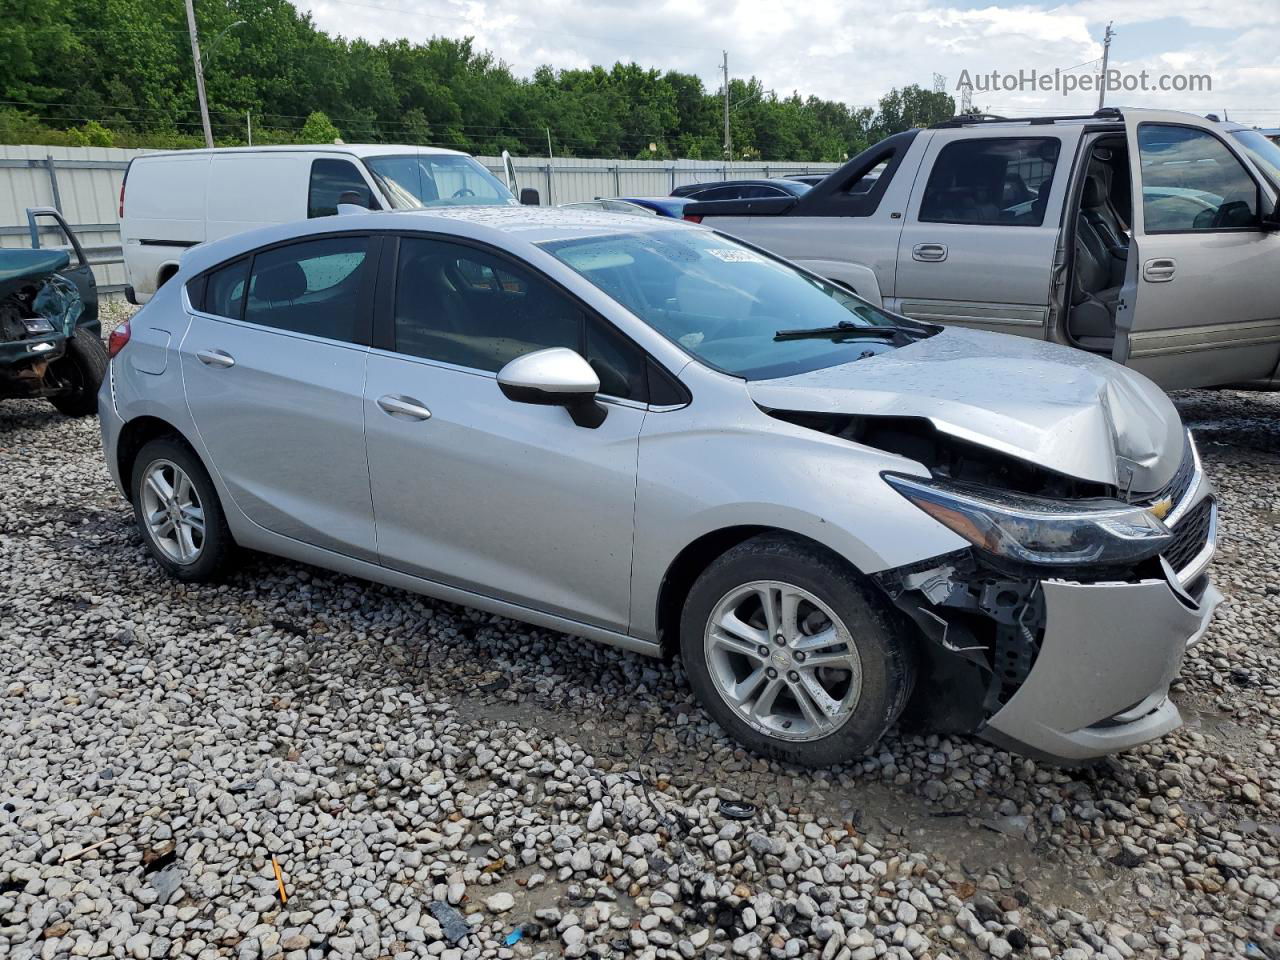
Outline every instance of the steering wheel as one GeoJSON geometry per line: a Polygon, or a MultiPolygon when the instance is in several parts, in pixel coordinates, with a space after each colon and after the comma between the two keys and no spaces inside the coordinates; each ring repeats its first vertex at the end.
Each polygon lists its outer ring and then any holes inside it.
{"type": "Polygon", "coordinates": [[[465,186],[455,191],[452,195],[453,198],[475,197],[475,191],[465,186]]]}

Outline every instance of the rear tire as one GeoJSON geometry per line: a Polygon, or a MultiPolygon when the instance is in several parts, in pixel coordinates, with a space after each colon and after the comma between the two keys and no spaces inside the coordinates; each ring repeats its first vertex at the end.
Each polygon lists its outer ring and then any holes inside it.
{"type": "Polygon", "coordinates": [[[98,407],[97,395],[107,370],[109,360],[106,347],[100,338],[91,331],[84,328],[78,328],[68,340],[65,355],[54,363],[53,370],[60,378],[70,382],[73,386],[68,391],[50,398],[52,405],[60,412],[67,416],[78,417],[96,414],[98,407]]]}
{"type": "Polygon", "coordinates": [[[826,766],[865,756],[900,715],[914,683],[914,643],[906,627],[865,579],[837,556],[796,536],[767,534],[749,539],[723,554],[697,579],[686,600],[681,621],[680,643],[683,661],[696,697],[719,725],[748,749],[779,760],[806,766],[826,766]]]}
{"type": "Polygon", "coordinates": [[[215,487],[199,459],[183,441],[173,437],[161,437],[146,443],[135,458],[130,481],[130,493],[139,530],[153,557],[170,576],[185,582],[207,582],[216,580],[225,572],[235,548],[215,487]]]}

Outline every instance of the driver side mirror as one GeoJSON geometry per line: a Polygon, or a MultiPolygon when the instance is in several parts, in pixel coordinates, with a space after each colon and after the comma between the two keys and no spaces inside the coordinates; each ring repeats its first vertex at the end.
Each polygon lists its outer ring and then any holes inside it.
{"type": "Polygon", "coordinates": [[[537,189],[529,187],[520,189],[519,199],[521,205],[537,206],[540,205],[540,195],[537,189]]]}
{"type": "Polygon", "coordinates": [[[497,382],[504,395],[515,402],[564,407],[578,426],[595,429],[604,422],[608,411],[596,400],[600,387],[599,378],[584,358],[573,350],[562,347],[553,347],[525,354],[509,362],[498,372],[497,382]]]}

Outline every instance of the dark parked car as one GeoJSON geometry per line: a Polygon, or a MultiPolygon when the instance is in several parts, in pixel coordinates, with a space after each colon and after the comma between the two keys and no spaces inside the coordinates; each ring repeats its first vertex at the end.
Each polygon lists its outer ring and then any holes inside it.
{"type": "Polygon", "coordinates": [[[688,184],[677,187],[670,194],[674,197],[684,197],[701,202],[706,201],[798,197],[810,190],[810,185],[793,179],[779,178],[769,178],[688,184]]]}
{"type": "Polygon", "coordinates": [[[53,208],[29,208],[27,214],[34,249],[0,249],[0,398],[46,398],[63,414],[80,417],[97,411],[97,393],[107,367],[108,355],[101,338],[96,283],[81,246],[62,217],[53,208]],[[40,218],[51,218],[65,235],[69,248],[39,248],[40,218]]]}
{"type": "Polygon", "coordinates": [[[785,179],[807,184],[813,186],[821,182],[828,175],[825,173],[818,173],[816,174],[798,174],[788,175],[785,179]]]}

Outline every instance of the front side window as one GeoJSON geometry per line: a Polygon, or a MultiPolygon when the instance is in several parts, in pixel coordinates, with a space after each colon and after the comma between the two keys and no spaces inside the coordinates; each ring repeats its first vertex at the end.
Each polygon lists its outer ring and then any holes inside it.
{"type": "Polygon", "coordinates": [[[336,215],[337,207],[344,194],[354,193],[358,204],[370,209],[378,209],[371,190],[353,163],[345,159],[321,158],[313,161],[311,169],[308,198],[308,218],[336,215]]]}
{"type": "Polygon", "coordinates": [[[435,239],[411,237],[401,240],[394,307],[395,343],[399,353],[494,373],[518,356],[548,347],[566,347],[582,353],[600,378],[602,394],[628,399],[645,400],[645,354],[600,319],[586,313],[577,303],[540,277],[484,250],[435,239]]]}
{"type": "Polygon", "coordinates": [[[239,320],[243,304],[244,291],[249,269],[249,260],[244,258],[215,270],[208,274],[205,286],[202,309],[205,313],[239,320]]]}
{"type": "Polygon", "coordinates": [[[697,358],[718,369],[750,380],[780,377],[857,360],[867,350],[883,349],[884,338],[856,338],[857,327],[917,325],[885,314],[854,295],[714,232],[677,228],[542,242],[542,247],[630,311],[697,358]],[[789,338],[779,332],[808,328],[838,327],[849,324],[849,337],[789,338]]]}
{"type": "Polygon", "coordinates": [[[1144,227],[1147,233],[1203,231],[1255,227],[1258,223],[1258,187],[1242,164],[1218,138],[1204,130],[1173,125],[1144,123],[1137,128],[1141,169],[1144,227]]]}
{"type": "Polygon", "coordinates": [[[513,204],[517,203],[508,189],[477,161],[468,156],[448,154],[404,154],[364,158],[364,162],[393,207],[399,209],[412,209],[432,206],[513,204]]]}
{"type": "Polygon", "coordinates": [[[360,285],[370,239],[362,236],[343,236],[304,241],[264,251],[254,256],[244,317],[246,321],[287,331],[356,343],[362,327],[360,285]]]}
{"type": "Polygon", "coordinates": [[[1040,226],[1043,222],[1060,150],[1060,141],[1055,138],[988,138],[957,141],[945,145],[937,155],[922,198],[918,219],[923,222],[1021,226],[1040,226]]]}

